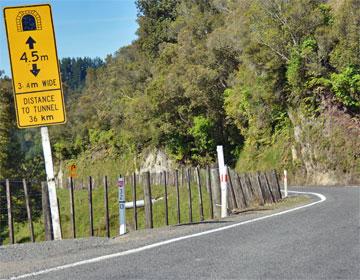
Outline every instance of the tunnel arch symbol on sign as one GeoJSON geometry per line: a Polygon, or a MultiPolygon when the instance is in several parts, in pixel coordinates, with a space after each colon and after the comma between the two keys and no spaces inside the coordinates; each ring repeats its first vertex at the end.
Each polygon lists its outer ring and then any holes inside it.
{"type": "Polygon", "coordinates": [[[19,13],[16,19],[17,26],[17,30],[18,32],[31,31],[38,30],[42,30],[42,25],[40,16],[36,11],[32,10],[29,10],[20,12],[19,13]]]}

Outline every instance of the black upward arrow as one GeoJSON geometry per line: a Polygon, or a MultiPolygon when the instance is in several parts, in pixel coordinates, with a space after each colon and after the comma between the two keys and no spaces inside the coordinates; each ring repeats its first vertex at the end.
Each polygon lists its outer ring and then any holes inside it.
{"type": "Polygon", "coordinates": [[[39,73],[40,71],[41,70],[37,68],[37,64],[32,64],[32,70],[29,71],[36,77],[39,73]]]}
{"type": "Polygon", "coordinates": [[[26,44],[27,44],[29,45],[29,49],[34,49],[34,45],[36,42],[31,36],[27,39],[26,44]]]}

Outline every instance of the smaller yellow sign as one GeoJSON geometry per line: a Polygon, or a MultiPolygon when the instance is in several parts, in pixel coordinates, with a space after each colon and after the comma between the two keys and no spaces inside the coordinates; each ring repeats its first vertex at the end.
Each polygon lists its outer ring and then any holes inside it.
{"type": "Polygon", "coordinates": [[[73,165],[69,166],[69,172],[70,170],[69,174],[70,172],[70,177],[75,178],[77,177],[77,166],[75,164],[71,164],[73,165]]]}
{"type": "Polygon", "coordinates": [[[12,73],[13,87],[14,91],[18,125],[19,128],[33,127],[66,123],[64,103],[55,38],[53,26],[51,9],[50,5],[32,5],[28,6],[8,7],[4,9],[4,14],[12,73]]]}

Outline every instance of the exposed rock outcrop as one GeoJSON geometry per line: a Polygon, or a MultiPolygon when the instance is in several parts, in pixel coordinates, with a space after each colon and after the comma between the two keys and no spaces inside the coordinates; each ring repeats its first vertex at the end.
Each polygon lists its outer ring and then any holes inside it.
{"type": "Polygon", "coordinates": [[[144,172],[159,173],[163,171],[173,170],[175,168],[175,164],[166,154],[163,150],[153,150],[149,152],[148,152],[144,158],[144,160],[140,166],[140,168],[139,172],[142,173],[144,172]]]}
{"type": "Polygon", "coordinates": [[[296,152],[302,164],[297,178],[304,178],[306,184],[326,185],[349,184],[355,184],[360,182],[360,120],[356,117],[346,112],[335,106],[328,105],[323,108],[321,115],[315,118],[306,117],[302,114],[298,112],[290,112],[289,115],[294,127],[294,138],[296,142],[296,152]]]}

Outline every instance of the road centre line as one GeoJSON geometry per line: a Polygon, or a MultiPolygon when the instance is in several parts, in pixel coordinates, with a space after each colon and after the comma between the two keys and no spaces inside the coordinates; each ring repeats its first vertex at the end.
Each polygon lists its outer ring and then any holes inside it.
{"type": "Polygon", "coordinates": [[[198,233],[175,238],[159,242],[141,247],[125,251],[102,256],[89,259],[68,264],[55,267],[21,275],[12,277],[7,279],[12,280],[23,279],[40,275],[42,275],[75,267],[103,261],[123,256],[125,256],[137,253],[169,244],[192,238],[203,236],[237,227],[243,225],[259,221],[293,212],[302,209],[310,207],[323,202],[327,199],[325,196],[319,193],[309,192],[291,191],[287,191],[290,193],[299,194],[303,194],[312,195],[318,197],[320,200],[301,206],[286,210],[276,213],[241,222],[226,226],[198,233]]]}

